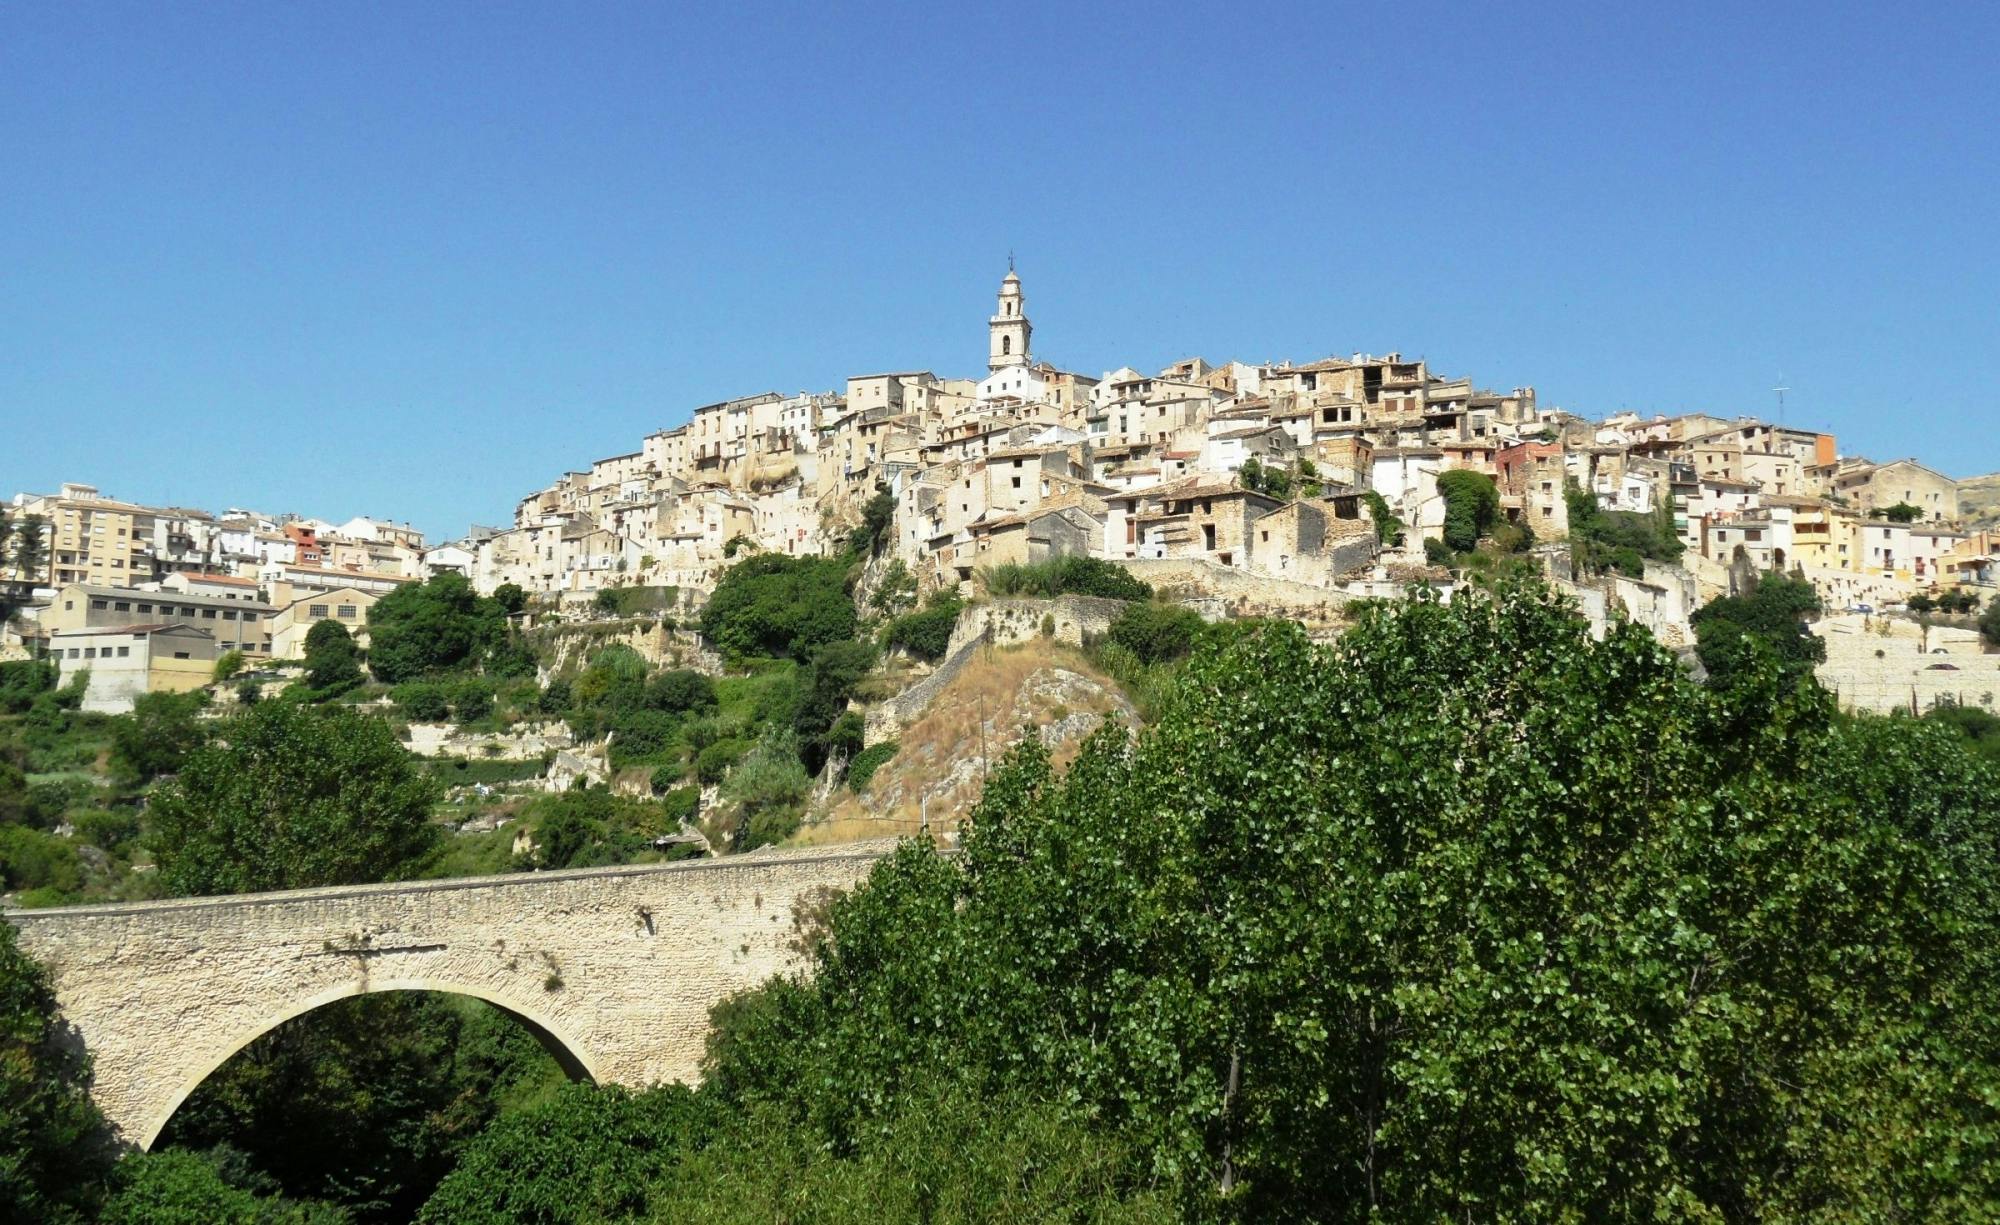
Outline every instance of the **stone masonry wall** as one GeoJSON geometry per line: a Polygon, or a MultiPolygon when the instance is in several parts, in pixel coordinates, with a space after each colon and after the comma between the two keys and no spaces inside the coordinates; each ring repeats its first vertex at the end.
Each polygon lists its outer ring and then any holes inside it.
{"type": "Polygon", "coordinates": [[[337,999],[376,990],[433,990],[466,994],[500,1005],[536,1028],[575,1070],[602,1082],[632,1085],[698,1079],[712,1005],[797,966],[795,921],[824,897],[858,882],[887,847],[873,845],[825,852],[148,903],[8,912],[26,952],[49,968],[63,1017],[94,1062],[93,1096],[127,1141],[147,1147],[188,1093],[248,1042],[287,1019],[337,999]]]}

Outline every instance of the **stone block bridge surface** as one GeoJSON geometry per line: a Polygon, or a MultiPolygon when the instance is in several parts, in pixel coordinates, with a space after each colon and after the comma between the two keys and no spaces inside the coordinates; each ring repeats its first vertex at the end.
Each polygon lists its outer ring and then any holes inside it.
{"type": "Polygon", "coordinates": [[[93,1096],[126,1141],[148,1148],[189,1093],[244,1046],[286,1020],[341,998],[378,991],[423,990],[469,995],[501,1007],[529,1025],[574,1075],[632,1086],[698,1078],[713,1004],[800,965],[795,920],[859,881],[888,848],[880,843],[837,850],[220,897],[7,912],[24,951],[48,967],[63,1020],[93,1060],[93,1096]]]}

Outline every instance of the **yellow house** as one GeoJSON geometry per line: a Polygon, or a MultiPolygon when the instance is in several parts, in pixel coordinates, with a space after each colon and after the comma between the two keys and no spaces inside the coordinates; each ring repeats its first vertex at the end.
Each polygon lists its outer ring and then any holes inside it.
{"type": "Polygon", "coordinates": [[[333,620],[347,628],[357,645],[365,649],[368,643],[367,612],[381,596],[354,588],[337,588],[330,591],[308,593],[277,611],[271,618],[271,649],[274,660],[295,660],[304,658],[306,637],[313,625],[322,620],[333,620]]]}
{"type": "Polygon", "coordinates": [[[81,708],[104,713],[128,713],[137,696],[154,692],[189,692],[211,682],[219,647],[214,635],[204,628],[183,624],[155,623],[58,630],[50,634],[49,656],[58,662],[61,684],[69,684],[80,670],[90,675],[81,708]]]}

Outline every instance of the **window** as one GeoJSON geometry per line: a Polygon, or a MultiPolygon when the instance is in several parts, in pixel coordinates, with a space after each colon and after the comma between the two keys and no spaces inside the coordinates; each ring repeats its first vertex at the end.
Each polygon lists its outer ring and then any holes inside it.
{"type": "Polygon", "coordinates": [[[1204,524],[1203,529],[1203,541],[1205,550],[1213,551],[1216,546],[1216,530],[1214,524],[1204,524]]]}
{"type": "Polygon", "coordinates": [[[137,611],[141,613],[150,613],[154,610],[151,603],[142,602],[137,605],[137,611]]]}
{"type": "Polygon", "coordinates": [[[80,648],[72,647],[67,650],[67,658],[75,659],[80,657],[80,648]]]}
{"type": "Polygon", "coordinates": [[[129,611],[131,606],[129,601],[117,601],[113,603],[113,611],[129,611]]]}
{"type": "Polygon", "coordinates": [[[190,606],[182,606],[179,611],[182,617],[193,618],[196,614],[196,609],[190,606]]]}
{"type": "Polygon", "coordinates": [[[329,616],[329,605],[325,604],[310,604],[308,611],[309,616],[315,619],[323,619],[329,616]]]}
{"type": "Polygon", "coordinates": [[[104,610],[108,608],[108,601],[101,599],[92,599],[89,606],[94,610],[104,610]]]}
{"type": "Polygon", "coordinates": [[[173,652],[173,658],[183,660],[191,658],[189,652],[181,651],[173,652]]]}
{"type": "Polygon", "coordinates": [[[122,658],[127,658],[130,654],[130,646],[121,646],[117,648],[117,657],[122,658]]]}
{"type": "Polygon", "coordinates": [[[211,608],[201,610],[201,615],[203,619],[216,619],[217,614],[217,610],[211,608]]]}
{"type": "Polygon", "coordinates": [[[246,623],[256,621],[258,617],[257,613],[245,610],[242,614],[241,619],[246,623]]]}
{"type": "Polygon", "coordinates": [[[336,607],[336,614],[338,618],[351,620],[355,618],[357,613],[357,606],[350,604],[341,604],[336,607]]]}
{"type": "Polygon", "coordinates": [[[1018,475],[1011,478],[1011,487],[1015,489],[1021,488],[1022,480],[1018,475]]]}
{"type": "Polygon", "coordinates": [[[222,612],[223,619],[232,621],[237,619],[237,610],[229,609],[222,612]]]}

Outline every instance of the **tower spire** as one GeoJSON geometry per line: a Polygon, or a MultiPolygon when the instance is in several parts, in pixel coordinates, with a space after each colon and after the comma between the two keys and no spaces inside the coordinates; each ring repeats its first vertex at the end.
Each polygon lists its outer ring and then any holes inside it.
{"type": "Polygon", "coordinates": [[[1020,279],[1015,270],[1013,252],[1009,251],[1009,270],[1001,283],[995,314],[989,319],[989,371],[997,371],[1007,367],[1029,365],[1031,361],[1029,347],[1032,329],[1026,315],[1020,279]]]}

